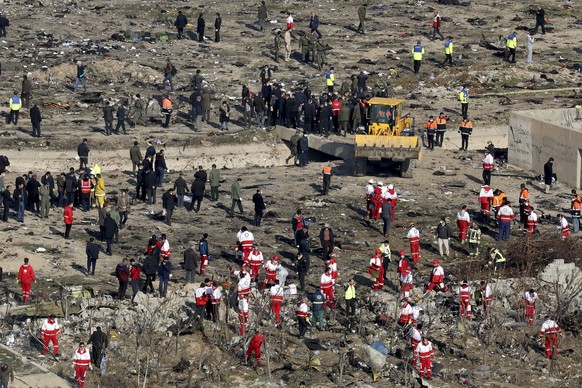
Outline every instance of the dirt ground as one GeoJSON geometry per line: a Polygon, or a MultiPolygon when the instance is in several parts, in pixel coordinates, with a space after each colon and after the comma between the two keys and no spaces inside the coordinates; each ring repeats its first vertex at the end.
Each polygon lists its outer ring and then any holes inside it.
{"type": "MultiPolygon", "coordinates": [[[[244,225],[249,226],[266,257],[278,254],[290,271],[290,283],[296,283],[291,260],[296,250],[292,244],[291,217],[297,208],[316,220],[312,230],[312,248],[319,248],[317,235],[324,222],[330,223],[342,248],[338,265],[341,284],[355,275],[362,302],[375,298],[367,271],[370,256],[383,239],[379,225],[365,223],[364,187],[369,178],[394,184],[400,196],[389,244],[393,253],[409,248],[405,238],[409,221],[414,220],[421,231],[422,259],[417,273],[425,277],[438,251],[432,235],[440,217],[447,217],[454,232],[456,212],[466,203],[472,215],[478,210],[477,195],[481,181],[482,149],[490,139],[497,147],[506,147],[504,128],[511,110],[569,107],[577,104],[580,73],[571,69],[582,60],[575,43],[582,10],[574,3],[540,2],[555,31],[535,36],[534,65],[525,65],[525,31],[518,29],[518,64],[510,65],[479,44],[484,37],[491,43],[520,26],[534,27],[531,4],[473,3],[469,6],[442,6],[434,2],[397,1],[389,3],[369,2],[366,36],[356,34],[358,2],[331,1],[324,3],[292,1],[283,4],[267,1],[271,23],[263,34],[254,26],[258,4],[227,1],[208,6],[177,2],[153,6],[146,2],[95,1],[62,3],[46,1],[5,1],[2,8],[12,22],[3,41],[2,77],[6,101],[12,89],[19,90],[22,74],[32,72],[34,102],[70,103],[70,109],[43,107],[43,138],[31,138],[28,114],[24,109],[18,126],[2,124],[2,152],[13,162],[5,181],[12,184],[17,175],[31,170],[40,174],[49,169],[54,175],[76,165],[76,145],[86,136],[92,149],[90,160],[103,168],[108,196],[135,185],[127,149],[137,140],[144,151],[148,137],[163,143],[170,171],[163,184],[167,190],[182,170],[190,185],[195,166],[218,164],[223,180],[218,203],[205,198],[200,214],[177,208],[171,228],[156,218],[162,206],[136,203],[111,257],[101,254],[95,277],[85,275],[85,242],[98,232],[96,209],[86,213],[76,210],[71,240],[63,240],[62,210],[53,208],[47,221],[27,213],[24,225],[11,220],[0,229],[0,265],[5,273],[3,303],[20,299],[14,277],[24,257],[29,257],[40,281],[33,285],[33,299],[44,301],[39,307],[13,306],[13,315],[34,317],[50,311],[58,313],[59,285],[80,285],[98,294],[116,293],[115,265],[125,257],[141,257],[151,234],[168,234],[176,270],[169,289],[182,293],[184,273],[178,265],[185,249],[207,232],[212,256],[207,276],[223,280],[232,255],[237,231],[244,225]],[[371,168],[366,177],[352,177],[351,161],[335,161],[330,195],[321,197],[321,170],[327,157],[313,152],[310,165],[301,169],[284,163],[289,150],[272,132],[240,130],[238,109],[228,134],[218,130],[218,105],[225,98],[237,109],[242,83],[258,92],[260,66],[266,63],[275,66],[275,77],[289,91],[307,83],[316,94],[325,90],[324,73],[298,61],[298,38],[293,41],[293,60],[275,64],[272,60],[273,29],[282,27],[286,8],[294,15],[297,30],[307,31],[311,10],[321,17],[320,31],[330,48],[327,64],[335,66],[336,84],[363,69],[371,73],[367,84],[388,83],[389,95],[406,99],[405,110],[411,112],[418,124],[443,110],[450,115],[453,130],[461,114],[456,97],[462,83],[469,85],[471,96],[469,114],[476,126],[470,153],[458,153],[458,134],[449,130],[444,148],[425,153],[412,180],[403,180],[393,171],[371,168]],[[159,98],[163,64],[169,56],[177,67],[174,122],[170,129],[162,129],[159,121],[144,127],[129,128],[129,135],[104,136],[101,98],[116,102],[136,93],[159,98]],[[179,8],[187,15],[194,31],[198,12],[204,9],[209,39],[202,44],[192,40],[146,41],[111,41],[111,34],[129,32],[174,33],[173,22],[179,8]],[[199,68],[214,96],[211,122],[195,133],[188,121],[189,80],[199,68]],[[455,67],[443,68],[443,41],[429,41],[431,13],[438,9],[444,19],[443,34],[455,36],[455,67]],[[98,93],[96,102],[83,102],[83,96],[71,93],[77,59],[89,65],[88,91],[98,93]],[[245,215],[227,219],[230,184],[241,176],[245,215]],[[252,196],[257,188],[262,188],[267,210],[261,228],[252,227],[252,196]],[[420,75],[413,75],[409,49],[420,38],[427,52],[420,75]],[[222,42],[214,43],[212,25],[216,11],[222,12],[222,42]],[[444,176],[432,175],[437,170],[452,172],[444,176]],[[390,67],[398,70],[398,76],[388,76],[390,67]],[[468,18],[482,18],[485,22],[469,23],[468,18]]],[[[509,329],[499,335],[499,341],[484,342],[479,331],[492,329],[482,322],[466,325],[451,314],[442,317],[431,339],[455,343],[461,354],[442,346],[436,355],[444,370],[433,382],[407,381],[408,386],[472,386],[513,387],[540,382],[552,387],[579,386],[578,338],[567,332],[560,346],[567,350],[550,377],[550,367],[538,345],[514,353],[516,339],[535,336],[538,327],[509,329]]],[[[234,369],[243,373],[224,373],[218,381],[200,367],[195,378],[220,386],[259,386],[280,381],[294,387],[302,380],[315,387],[338,386],[337,349],[321,350],[319,369],[302,367],[292,358],[307,351],[304,344],[297,340],[293,319],[288,320],[277,343],[286,345],[290,354],[275,360],[270,381],[264,369],[241,368],[234,354],[218,346],[224,334],[213,331],[190,341],[220,353],[223,371],[234,369]]],[[[569,208],[568,187],[558,187],[549,195],[543,194],[543,185],[530,179],[533,174],[501,165],[492,178],[492,187],[503,189],[515,205],[521,183],[528,182],[534,207],[552,215],[569,208]]],[[[366,384],[379,387],[402,383],[402,360],[389,356],[382,379],[375,383],[366,369],[352,366],[344,374],[345,385],[366,384]]],[[[375,341],[374,309],[365,304],[371,318],[365,333],[352,334],[337,319],[328,332],[311,331],[310,337],[327,345],[342,337],[361,347],[375,341]]],[[[468,258],[465,248],[453,239],[452,256],[444,260],[444,268],[459,280],[465,274],[459,269],[468,258]]],[[[72,354],[76,342],[88,335],[70,325],[63,340],[63,354],[72,354]]],[[[314,254],[307,289],[317,286],[324,265],[314,254]]],[[[133,374],[136,367],[113,357],[113,375],[133,374]]],[[[495,229],[485,226],[482,247],[495,245],[495,229]]],[[[183,339],[184,357],[196,360],[204,350],[186,348],[190,337],[183,339]]],[[[39,361],[64,378],[63,365],[46,358],[39,361]]],[[[555,224],[541,224],[542,234],[559,238],[555,224]]],[[[502,322],[514,321],[505,305],[497,310],[502,322]]],[[[32,345],[21,344],[19,350],[29,357],[37,357],[32,345]]],[[[232,317],[226,330],[229,338],[236,335],[236,317],[232,317]]],[[[387,289],[379,298],[397,299],[396,289],[387,289]]],[[[286,317],[293,318],[292,301],[286,307],[286,317]]],[[[177,359],[171,357],[163,365],[168,371],[177,359]]],[[[19,331],[4,322],[5,330],[19,331]]],[[[98,382],[93,372],[88,382],[98,382]]]]}

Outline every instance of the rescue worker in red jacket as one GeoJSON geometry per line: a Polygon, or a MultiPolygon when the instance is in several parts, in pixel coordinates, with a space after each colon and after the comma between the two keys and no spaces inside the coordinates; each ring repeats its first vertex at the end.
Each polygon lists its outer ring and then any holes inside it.
{"type": "Polygon", "coordinates": [[[488,185],[482,186],[479,194],[478,201],[481,206],[481,211],[480,209],[481,215],[483,220],[488,221],[490,212],[491,205],[494,196],[493,191],[488,185]]]}
{"type": "Polygon", "coordinates": [[[34,272],[33,267],[29,265],[29,258],[24,258],[24,264],[20,267],[17,279],[17,281],[21,283],[22,293],[22,299],[24,303],[28,302],[30,294],[31,286],[31,282],[36,282],[36,278],[34,272]]]}
{"type": "Polygon", "coordinates": [[[534,232],[534,231],[537,227],[538,223],[538,217],[534,210],[536,210],[526,202],[527,206],[528,208],[529,206],[529,213],[527,216],[527,236],[531,238],[534,232]]]}
{"type": "Polygon", "coordinates": [[[320,282],[320,288],[322,292],[326,298],[326,306],[328,303],[331,308],[335,308],[334,297],[334,284],[335,282],[331,275],[331,268],[326,268],[324,273],[321,275],[320,282]]]}
{"type": "MultiPolygon", "coordinates": [[[[419,323],[418,325],[413,325],[410,330],[409,334],[410,336],[411,346],[413,353],[415,352],[417,347],[422,341],[423,336],[422,333],[421,328],[422,330],[423,325],[419,323]]],[[[412,361],[412,365],[416,367],[417,365],[417,358],[413,357],[412,361]]]]}
{"type": "Polygon", "coordinates": [[[250,342],[249,347],[245,355],[245,365],[250,357],[254,352],[256,361],[256,366],[261,366],[260,360],[261,354],[260,350],[262,345],[267,345],[265,336],[257,332],[252,338],[250,342]]]}
{"type": "Polygon", "coordinates": [[[557,323],[548,316],[547,316],[545,321],[542,325],[539,334],[541,339],[545,339],[545,343],[546,355],[549,360],[552,356],[558,354],[558,344],[559,346],[558,336],[561,335],[561,330],[557,323]]]}
{"type": "Polygon", "coordinates": [[[459,297],[460,312],[460,316],[464,317],[469,320],[471,320],[471,308],[470,299],[473,291],[471,287],[468,285],[467,281],[462,281],[461,285],[457,289],[456,294],[455,292],[455,297],[459,297]]]}
{"type": "Polygon", "coordinates": [[[421,378],[425,377],[429,380],[432,376],[432,359],[434,359],[434,354],[433,350],[432,345],[428,339],[424,337],[421,343],[417,345],[414,355],[418,360],[418,364],[420,364],[420,369],[419,373],[421,378]]]}
{"type": "Polygon", "coordinates": [[[438,259],[435,259],[433,262],[434,267],[431,274],[430,278],[430,282],[428,286],[428,291],[432,291],[436,286],[437,290],[445,292],[448,291],[448,287],[444,283],[444,271],[438,259]]]}
{"type": "Polygon", "coordinates": [[[79,342],[79,348],[77,349],[73,358],[73,365],[75,369],[75,378],[76,386],[80,388],[84,388],[85,379],[86,371],[90,367],[91,361],[90,352],[87,350],[84,342],[79,342]]]}
{"type": "Polygon", "coordinates": [[[251,279],[257,281],[259,277],[259,273],[261,268],[265,264],[262,252],[259,249],[258,245],[253,245],[253,248],[249,255],[245,264],[250,267],[250,273],[251,279]]]}
{"type": "Polygon", "coordinates": [[[52,313],[48,318],[43,321],[41,332],[41,338],[43,342],[43,347],[42,354],[46,354],[49,350],[49,345],[52,341],[54,350],[53,353],[56,357],[59,353],[59,339],[61,335],[60,327],[57,320],[52,313]]]}
{"type": "Polygon", "coordinates": [[[419,230],[415,227],[415,223],[410,221],[410,228],[406,237],[407,237],[409,241],[412,260],[416,263],[420,262],[420,234],[419,230]]]}
{"type": "Polygon", "coordinates": [[[568,238],[570,230],[569,224],[567,220],[562,214],[558,214],[559,222],[558,228],[561,232],[561,236],[562,240],[564,240],[568,238]]]}
{"type": "Polygon", "coordinates": [[[381,209],[384,202],[382,197],[383,189],[383,184],[380,180],[377,184],[376,188],[374,190],[374,194],[372,200],[372,206],[371,219],[375,220],[379,220],[381,216],[381,209]]]}
{"type": "Polygon", "coordinates": [[[368,272],[374,279],[373,289],[374,291],[383,289],[384,283],[384,268],[382,264],[382,253],[380,249],[376,249],[374,256],[371,258],[369,267],[368,272]]]}
{"type": "Polygon", "coordinates": [[[390,201],[391,209],[392,210],[391,215],[391,221],[395,221],[395,207],[397,203],[398,199],[397,200],[398,197],[393,184],[389,184],[387,187],[387,190],[385,194],[384,194],[388,201],[390,201]]]}
{"type": "Polygon", "coordinates": [[[274,284],[277,279],[277,271],[281,266],[279,263],[279,258],[276,254],[271,260],[267,261],[264,265],[266,271],[266,275],[265,279],[261,285],[260,289],[263,290],[267,284],[274,284]]]}
{"type": "Polygon", "coordinates": [[[275,322],[280,324],[280,320],[281,306],[283,301],[284,295],[284,287],[279,284],[279,280],[276,280],[274,285],[270,289],[270,304],[271,312],[273,312],[275,316],[275,322]]]}
{"type": "Polygon", "coordinates": [[[412,316],[413,314],[412,307],[407,300],[403,300],[401,308],[401,312],[399,322],[400,326],[404,326],[411,323],[412,321],[412,316]]]}
{"type": "Polygon", "coordinates": [[[528,325],[533,326],[535,319],[535,304],[538,299],[538,295],[533,288],[525,292],[522,297],[522,302],[525,306],[525,317],[528,318],[528,325]]]}

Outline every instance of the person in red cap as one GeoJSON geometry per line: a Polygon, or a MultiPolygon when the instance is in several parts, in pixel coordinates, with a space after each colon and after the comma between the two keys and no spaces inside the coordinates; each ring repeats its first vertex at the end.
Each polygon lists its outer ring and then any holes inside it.
{"type": "Polygon", "coordinates": [[[28,302],[30,294],[31,286],[31,281],[36,283],[36,279],[33,268],[29,264],[29,258],[24,258],[24,264],[20,267],[17,279],[17,281],[21,283],[22,291],[22,298],[24,303],[28,302]]]}
{"type": "Polygon", "coordinates": [[[276,275],[277,271],[280,267],[279,261],[279,257],[276,255],[266,263],[265,263],[264,267],[266,271],[266,277],[261,285],[260,289],[263,290],[267,284],[274,284],[277,279],[276,275]]]}
{"type": "Polygon", "coordinates": [[[328,259],[325,265],[331,269],[331,275],[335,282],[336,279],[337,281],[338,274],[337,267],[337,263],[336,259],[337,255],[335,253],[331,253],[330,256],[329,261],[328,259]]]}
{"type": "Polygon", "coordinates": [[[369,267],[368,272],[373,278],[375,278],[373,286],[374,291],[383,289],[384,281],[384,269],[382,263],[382,253],[380,249],[376,249],[374,256],[371,258],[369,267]]]}
{"type": "Polygon", "coordinates": [[[428,291],[432,291],[436,286],[436,289],[444,292],[448,291],[448,287],[444,283],[444,271],[438,259],[435,259],[433,262],[434,267],[431,274],[430,278],[430,282],[428,286],[428,291]]]}
{"type": "Polygon", "coordinates": [[[401,276],[403,272],[410,267],[409,261],[408,260],[405,256],[405,253],[402,249],[399,253],[400,258],[399,260],[398,267],[398,271],[401,276]]]}

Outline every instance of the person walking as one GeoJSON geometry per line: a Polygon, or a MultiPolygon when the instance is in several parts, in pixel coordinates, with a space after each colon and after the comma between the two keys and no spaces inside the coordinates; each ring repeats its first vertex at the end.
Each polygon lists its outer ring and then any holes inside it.
{"type": "Polygon", "coordinates": [[[413,59],[413,63],[414,73],[417,74],[419,73],[422,62],[423,56],[425,54],[425,50],[423,46],[422,47],[421,42],[422,41],[418,40],[412,49],[413,59]]]}
{"type": "Polygon", "coordinates": [[[36,102],[30,110],[30,118],[32,126],[32,136],[35,137],[41,137],[41,129],[40,125],[42,121],[42,118],[40,110],[36,102]]]}
{"type": "Polygon", "coordinates": [[[164,73],[164,77],[162,85],[162,89],[165,93],[166,88],[166,84],[169,83],[170,87],[170,92],[173,93],[174,91],[173,80],[173,76],[174,76],[176,72],[175,67],[172,63],[170,59],[171,58],[167,58],[165,67],[163,71],[164,73]]]}
{"type": "Polygon", "coordinates": [[[197,20],[197,30],[198,40],[201,44],[204,40],[205,22],[205,21],[203,17],[205,15],[201,12],[197,20]]]}
{"type": "Polygon", "coordinates": [[[548,161],[544,165],[544,174],[545,194],[549,194],[553,181],[554,176],[553,171],[553,166],[554,158],[550,157],[548,161]]]}
{"type": "Polygon", "coordinates": [[[322,174],[323,179],[322,190],[322,195],[326,196],[328,194],[331,183],[332,169],[332,162],[330,161],[329,160],[328,164],[323,167],[322,174]]]}
{"type": "Polygon", "coordinates": [[[308,156],[309,148],[307,134],[304,132],[302,137],[299,139],[297,148],[298,152],[299,167],[305,167],[308,163],[308,156]]]}
{"type": "Polygon", "coordinates": [[[176,199],[174,190],[175,189],[171,188],[162,195],[163,212],[162,213],[165,217],[166,223],[170,226],[172,225],[171,221],[172,217],[176,204],[176,199]]]}
{"type": "Polygon", "coordinates": [[[108,100],[103,108],[103,116],[105,124],[105,135],[108,136],[112,134],[113,128],[113,112],[114,108],[111,105],[109,101],[108,100]]]}
{"type": "Polygon", "coordinates": [[[432,23],[433,31],[432,38],[433,42],[436,38],[436,34],[438,34],[439,35],[441,40],[444,40],[444,36],[441,32],[441,19],[440,15],[438,11],[435,11],[432,23]]]}
{"type": "Polygon", "coordinates": [[[126,110],[127,102],[123,101],[119,106],[116,113],[117,121],[115,131],[116,134],[119,134],[120,127],[121,128],[123,129],[123,134],[127,134],[126,129],[125,120],[126,122],[126,110]]]}
{"type": "Polygon", "coordinates": [[[22,101],[20,97],[17,92],[18,91],[14,91],[13,95],[10,97],[9,102],[9,106],[10,110],[7,121],[7,124],[14,123],[12,124],[17,125],[21,107],[22,107],[22,101]]]}
{"type": "Polygon", "coordinates": [[[265,209],[266,209],[264,201],[262,194],[262,192],[259,188],[256,193],[253,196],[252,200],[254,204],[254,209],[255,213],[254,220],[254,226],[259,227],[260,227],[261,222],[265,209]]]}
{"type": "Polygon", "coordinates": [[[175,22],[174,25],[177,29],[178,35],[178,39],[182,39],[183,38],[184,30],[188,23],[188,19],[187,18],[182,12],[183,11],[178,11],[178,14],[175,22]]]}
{"type": "Polygon", "coordinates": [[[468,106],[469,94],[469,90],[466,85],[462,85],[462,88],[458,95],[458,99],[461,105],[461,114],[464,118],[468,116],[468,106]]]}
{"type": "Polygon", "coordinates": [[[101,249],[99,245],[95,242],[95,238],[91,237],[89,241],[87,242],[86,246],[86,250],[85,250],[87,258],[87,274],[95,275],[95,271],[96,263],[99,258],[99,254],[101,249]]]}
{"type": "Polygon", "coordinates": [[[112,218],[110,213],[106,213],[103,229],[103,233],[106,244],[106,254],[112,257],[112,247],[113,241],[118,230],[118,225],[116,221],[112,218]]]}
{"type": "Polygon", "coordinates": [[[27,303],[29,300],[31,288],[31,282],[36,283],[36,279],[33,267],[29,263],[29,258],[24,258],[24,264],[20,267],[17,278],[17,282],[21,283],[22,293],[22,299],[23,303],[27,303]]]}
{"type": "Polygon", "coordinates": [[[231,194],[232,202],[230,212],[230,216],[233,217],[234,215],[234,211],[235,207],[237,205],[241,215],[245,214],[243,213],[242,197],[240,183],[242,180],[240,177],[235,180],[231,186],[231,194]]]}
{"type": "Polygon", "coordinates": [[[97,326],[95,331],[91,335],[88,341],[87,340],[87,345],[92,345],[91,360],[96,367],[100,369],[101,367],[104,351],[108,347],[109,343],[107,334],[103,332],[101,327],[97,326]]]}
{"type": "Polygon", "coordinates": [[[299,329],[298,338],[303,338],[308,328],[308,319],[309,309],[307,303],[309,298],[303,297],[299,303],[296,307],[295,311],[297,319],[299,329]]]}
{"type": "Polygon", "coordinates": [[[74,86],[74,93],[77,93],[77,88],[79,84],[82,84],[83,88],[83,93],[86,93],[87,91],[86,78],[87,80],[87,67],[83,65],[81,61],[77,61],[77,67],[76,78],[74,86]]]}
{"type": "Polygon", "coordinates": [[[505,58],[508,62],[511,57],[511,62],[514,63],[516,62],[515,58],[516,54],[517,42],[517,34],[515,31],[508,35],[506,42],[506,47],[508,51],[505,58]]]}
{"type": "Polygon", "coordinates": [[[119,283],[117,297],[120,300],[124,300],[129,280],[130,270],[128,266],[128,262],[127,258],[124,258],[121,263],[117,264],[115,271],[115,273],[119,283]]]}
{"type": "Polygon", "coordinates": [[[85,170],[89,163],[89,159],[88,161],[90,150],[87,138],[84,138],[77,148],[77,154],[79,158],[79,170],[85,170]]]}
{"type": "Polygon", "coordinates": [[[357,14],[358,12],[359,24],[357,30],[357,32],[364,35],[365,33],[365,26],[366,10],[367,4],[365,3],[358,8],[357,14]]]}
{"type": "Polygon", "coordinates": [[[527,59],[526,64],[532,64],[533,62],[533,48],[535,40],[532,35],[528,32],[526,39],[527,59]]]}
{"type": "Polygon", "coordinates": [[[65,206],[63,215],[64,219],[65,229],[64,238],[69,240],[70,236],[70,232],[74,221],[72,202],[70,202],[65,206]]]}
{"type": "Polygon", "coordinates": [[[545,34],[545,11],[544,9],[540,7],[536,12],[536,24],[533,31],[533,35],[538,33],[538,27],[541,27],[542,33],[543,34],[545,34]]]}
{"type": "Polygon", "coordinates": [[[259,31],[262,32],[264,31],[265,22],[267,18],[268,14],[267,5],[266,7],[265,1],[261,1],[261,4],[259,8],[257,18],[258,16],[259,31]]]}
{"type": "Polygon", "coordinates": [[[29,109],[30,105],[30,101],[32,88],[32,84],[28,78],[28,75],[25,74],[23,77],[22,86],[20,95],[23,101],[23,106],[27,109],[29,109]]]}
{"type": "Polygon", "coordinates": [[[168,285],[173,267],[171,263],[168,258],[163,258],[158,269],[159,285],[159,297],[166,298],[168,285]]]}
{"type": "Polygon", "coordinates": [[[6,29],[10,25],[9,20],[3,12],[0,12],[0,38],[4,38],[7,36],[6,29]]]}
{"type": "Polygon", "coordinates": [[[79,347],[76,351],[74,355],[73,361],[73,365],[75,369],[75,383],[78,388],[84,388],[85,381],[87,369],[90,367],[91,357],[89,351],[87,350],[84,342],[80,342],[79,347]]]}
{"type": "Polygon", "coordinates": [[[143,158],[139,145],[138,141],[134,141],[133,146],[129,149],[130,155],[130,159],[132,163],[132,171],[135,176],[136,173],[136,167],[139,167],[140,163],[142,162],[143,158]]]}
{"type": "Polygon", "coordinates": [[[195,279],[195,274],[197,266],[199,259],[198,254],[196,251],[196,245],[192,244],[189,248],[184,251],[184,268],[186,272],[185,277],[185,283],[194,283],[195,279]]]}

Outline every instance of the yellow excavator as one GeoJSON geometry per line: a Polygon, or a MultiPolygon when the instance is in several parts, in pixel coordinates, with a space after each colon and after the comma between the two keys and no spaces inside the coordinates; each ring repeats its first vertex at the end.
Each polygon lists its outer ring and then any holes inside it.
{"type": "Polygon", "coordinates": [[[387,160],[399,165],[400,176],[404,178],[411,178],[415,160],[421,160],[422,144],[420,137],[413,132],[414,120],[409,114],[402,115],[402,105],[405,100],[375,97],[368,101],[367,117],[369,125],[366,134],[356,134],[355,139],[355,157],[354,161],[355,175],[365,175],[368,162],[379,162],[387,160]]]}

